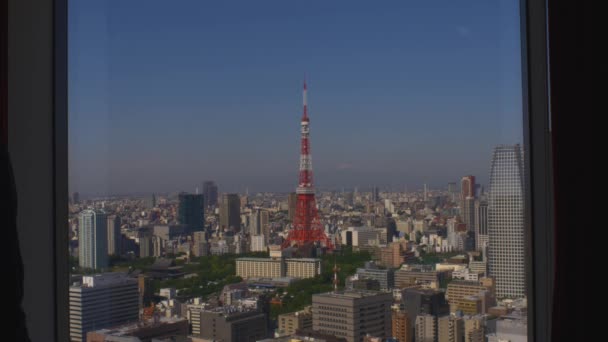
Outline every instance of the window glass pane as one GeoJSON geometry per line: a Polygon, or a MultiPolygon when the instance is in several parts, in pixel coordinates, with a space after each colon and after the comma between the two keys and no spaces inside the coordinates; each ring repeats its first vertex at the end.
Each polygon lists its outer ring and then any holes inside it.
{"type": "Polygon", "coordinates": [[[430,3],[347,1],[248,1],[232,2],[131,0],[127,1],[69,1],[69,94],[70,278],[70,333],[73,341],[100,341],[111,338],[246,341],[271,340],[284,341],[312,336],[321,340],[357,342],[391,339],[401,342],[432,340],[502,341],[528,339],[524,249],[524,183],[519,1],[438,1],[430,3]]]}

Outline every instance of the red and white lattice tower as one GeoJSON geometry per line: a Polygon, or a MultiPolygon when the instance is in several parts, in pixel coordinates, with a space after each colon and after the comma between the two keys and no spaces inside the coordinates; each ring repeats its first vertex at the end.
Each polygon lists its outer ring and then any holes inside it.
{"type": "Polygon", "coordinates": [[[334,248],[333,244],[327,236],[319,219],[316,203],[313,182],[313,175],[310,149],[309,130],[309,125],[310,121],[307,111],[307,89],[306,82],[304,82],[303,95],[303,115],[301,121],[301,149],[299,175],[299,183],[296,191],[297,197],[296,210],[292,229],[282,246],[284,248],[295,245],[300,246],[308,244],[318,244],[330,250],[334,248]]]}

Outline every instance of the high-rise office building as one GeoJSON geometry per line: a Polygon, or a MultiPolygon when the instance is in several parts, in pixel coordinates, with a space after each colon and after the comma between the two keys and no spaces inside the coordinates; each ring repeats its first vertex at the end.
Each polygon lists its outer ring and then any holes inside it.
{"type": "Polygon", "coordinates": [[[475,232],[475,197],[470,196],[463,199],[461,210],[463,222],[466,226],[467,231],[471,232],[475,232]]]}
{"type": "Polygon", "coordinates": [[[488,248],[489,264],[489,273],[496,279],[496,293],[499,298],[509,297],[513,298],[525,296],[524,247],[524,196],[523,161],[521,147],[517,145],[502,145],[495,148],[490,173],[490,189],[488,205],[488,226],[489,244],[488,248]]]}
{"type": "Polygon", "coordinates": [[[140,258],[142,258],[154,256],[154,236],[150,234],[145,234],[147,235],[140,236],[139,239],[139,249],[140,255],[139,253],[140,258]]]}
{"type": "Polygon", "coordinates": [[[489,237],[488,236],[488,205],[487,201],[475,201],[475,237],[476,249],[480,251],[487,247],[489,237]]]}
{"type": "Polygon", "coordinates": [[[79,193],[77,192],[73,192],[71,198],[70,197],[72,204],[78,204],[80,202],[79,193]]]}
{"type": "Polygon", "coordinates": [[[461,195],[460,200],[463,201],[468,197],[475,197],[475,176],[469,175],[462,177],[461,182],[461,195]]]}
{"type": "Polygon", "coordinates": [[[450,199],[453,203],[456,199],[457,189],[456,182],[451,182],[449,183],[448,184],[448,191],[450,198],[450,199]]]}
{"type": "Polygon", "coordinates": [[[209,252],[208,250],[209,246],[206,239],[206,233],[201,231],[198,231],[193,233],[193,245],[192,249],[194,256],[198,257],[202,256],[206,256],[210,253],[209,252]]]}
{"type": "Polygon", "coordinates": [[[403,311],[392,311],[392,337],[396,339],[399,342],[413,342],[413,331],[414,333],[413,323],[407,312],[403,311]]]}
{"type": "Polygon", "coordinates": [[[205,199],[207,208],[211,208],[217,206],[218,200],[218,187],[214,181],[207,181],[203,182],[203,195],[205,199]]]}
{"type": "Polygon", "coordinates": [[[464,340],[464,322],[462,318],[450,315],[448,316],[443,316],[438,319],[438,342],[460,342],[464,340]]]}
{"type": "Polygon", "coordinates": [[[380,200],[379,195],[379,188],[377,186],[373,186],[375,187],[372,187],[372,198],[371,198],[373,203],[375,203],[380,200]]]}
{"type": "Polygon", "coordinates": [[[251,220],[250,225],[250,234],[255,235],[265,235],[264,233],[267,229],[269,222],[269,215],[268,211],[259,208],[254,210],[251,220]]]}
{"type": "Polygon", "coordinates": [[[145,207],[149,209],[155,208],[156,206],[156,198],[155,194],[153,194],[149,197],[144,198],[143,202],[145,207]]]}
{"type": "Polygon", "coordinates": [[[225,230],[231,230],[240,231],[240,199],[238,194],[222,194],[222,201],[220,207],[220,229],[225,230]]]}
{"type": "Polygon", "coordinates": [[[434,316],[441,316],[449,313],[449,306],[445,299],[444,292],[427,289],[407,288],[402,292],[402,300],[403,306],[411,319],[415,322],[418,316],[426,314],[434,316]]]}
{"type": "Polygon", "coordinates": [[[76,342],[85,342],[87,332],[138,320],[138,284],[136,280],[123,273],[105,273],[91,276],[82,276],[82,283],[77,283],[69,287],[70,333],[70,340],[76,342]]]}
{"type": "Polygon", "coordinates": [[[116,215],[111,215],[107,217],[107,241],[108,255],[121,255],[121,220],[120,216],[116,215]]]}
{"type": "Polygon", "coordinates": [[[313,330],[345,339],[349,342],[360,342],[368,334],[375,337],[386,338],[391,337],[391,314],[392,294],[382,292],[359,290],[347,290],[318,294],[314,294],[312,299],[313,307],[313,330]]]}
{"type": "Polygon", "coordinates": [[[485,342],[484,327],[484,316],[477,315],[475,316],[464,316],[464,342],[485,342]]]}
{"type": "Polygon", "coordinates": [[[261,340],[267,337],[267,317],[265,313],[256,309],[248,309],[231,306],[224,306],[209,310],[191,310],[191,316],[199,318],[192,322],[193,334],[197,337],[207,340],[230,342],[248,342],[261,340]]]}
{"type": "Polygon", "coordinates": [[[415,342],[438,342],[437,323],[437,317],[433,315],[427,314],[417,315],[415,322],[415,342]]]}
{"type": "Polygon", "coordinates": [[[261,233],[265,238],[265,242],[267,245],[269,240],[270,234],[270,216],[268,211],[265,210],[260,213],[260,217],[261,233]]]}
{"type": "Polygon", "coordinates": [[[108,267],[108,250],[107,245],[108,241],[107,234],[107,216],[105,212],[101,210],[92,210],[88,209],[81,212],[79,218],[79,263],[80,267],[85,268],[100,269],[108,267]]]}
{"type": "Polygon", "coordinates": [[[196,231],[204,230],[204,196],[201,194],[196,194],[180,193],[178,197],[179,201],[178,210],[178,223],[187,226],[189,230],[196,231]]]}
{"type": "Polygon", "coordinates": [[[267,250],[266,244],[265,241],[265,237],[262,235],[252,235],[251,238],[250,251],[253,252],[266,252],[267,250]]]}
{"type": "Polygon", "coordinates": [[[295,221],[294,220],[296,210],[297,200],[297,193],[293,192],[289,194],[288,199],[288,215],[291,222],[295,221]]]}

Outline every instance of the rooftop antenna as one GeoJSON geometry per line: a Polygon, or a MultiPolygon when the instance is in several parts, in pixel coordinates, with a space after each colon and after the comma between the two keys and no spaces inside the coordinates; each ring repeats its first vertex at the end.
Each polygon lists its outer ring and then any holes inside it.
{"type": "Polygon", "coordinates": [[[338,273],[340,269],[338,267],[334,257],[334,265],[333,270],[334,274],[333,281],[334,288],[334,292],[337,292],[338,290],[338,286],[339,282],[338,273]]]}

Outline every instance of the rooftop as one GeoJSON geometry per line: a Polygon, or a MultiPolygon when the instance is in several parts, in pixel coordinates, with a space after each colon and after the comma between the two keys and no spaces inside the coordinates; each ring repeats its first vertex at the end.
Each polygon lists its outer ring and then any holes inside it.
{"type": "Polygon", "coordinates": [[[107,335],[120,336],[126,336],[135,332],[140,329],[144,328],[157,327],[163,325],[173,324],[178,323],[184,321],[188,321],[184,318],[177,318],[159,317],[159,320],[155,323],[153,318],[143,322],[133,322],[113,327],[101,329],[94,331],[94,332],[107,335]]]}
{"type": "Polygon", "coordinates": [[[373,297],[379,295],[383,295],[387,293],[383,292],[367,290],[342,290],[340,291],[323,293],[319,294],[314,294],[313,297],[325,297],[329,298],[350,299],[350,298],[357,299],[362,298],[373,297]]]}
{"type": "Polygon", "coordinates": [[[71,288],[94,288],[112,286],[120,284],[129,283],[136,283],[136,279],[131,277],[127,273],[121,272],[112,272],[110,273],[105,273],[83,276],[82,277],[81,282],[77,282],[72,285],[71,288]]]}
{"type": "MultiPolygon", "coordinates": [[[[280,259],[276,258],[253,257],[245,257],[241,258],[238,258],[235,260],[240,261],[256,261],[260,262],[269,261],[276,261],[280,259]]],[[[317,258],[286,258],[283,260],[288,261],[293,261],[312,262],[316,262],[321,260],[317,258]]]]}

